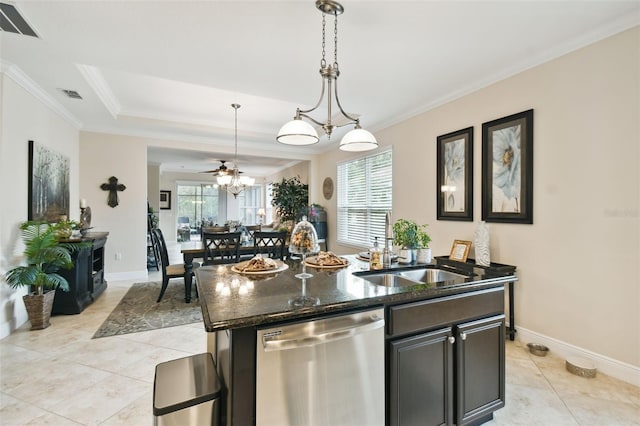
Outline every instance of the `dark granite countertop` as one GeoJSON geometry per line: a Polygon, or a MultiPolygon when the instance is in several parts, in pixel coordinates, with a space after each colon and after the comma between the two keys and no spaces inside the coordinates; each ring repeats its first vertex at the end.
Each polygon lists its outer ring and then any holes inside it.
{"type": "Polygon", "coordinates": [[[330,313],[374,306],[390,305],[440,297],[499,286],[517,280],[512,272],[496,271],[484,268],[458,269],[451,265],[391,265],[393,270],[440,267],[468,275],[466,279],[444,286],[436,284],[421,284],[405,287],[385,287],[370,283],[360,274],[368,270],[368,263],[353,256],[346,256],[350,262],[348,266],[338,270],[307,267],[307,272],[314,274],[306,283],[307,295],[319,298],[318,305],[297,308],[290,305],[289,300],[301,295],[301,280],[294,276],[301,271],[301,260],[286,261],[290,268],[276,274],[247,276],[235,273],[231,269],[231,265],[209,266],[196,269],[196,280],[206,331],[210,332],[272,323],[301,318],[307,318],[330,313]]]}

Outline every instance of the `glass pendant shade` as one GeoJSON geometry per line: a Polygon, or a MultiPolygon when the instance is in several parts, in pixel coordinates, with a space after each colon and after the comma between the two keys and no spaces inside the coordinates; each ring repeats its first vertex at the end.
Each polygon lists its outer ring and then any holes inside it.
{"type": "Polygon", "coordinates": [[[239,184],[242,185],[247,186],[251,186],[255,183],[255,179],[247,176],[243,176],[239,178],[239,184]]]}
{"type": "Polygon", "coordinates": [[[223,186],[231,184],[232,176],[228,174],[226,175],[216,177],[218,185],[223,186]]]}
{"type": "Polygon", "coordinates": [[[282,126],[276,138],[278,142],[289,145],[298,145],[298,146],[315,144],[320,140],[315,129],[308,123],[299,119],[295,119],[288,122],[282,126]]]}
{"type": "Polygon", "coordinates": [[[373,134],[368,131],[358,127],[346,133],[340,142],[339,148],[344,151],[348,151],[352,152],[372,150],[378,147],[377,141],[373,134]]]}

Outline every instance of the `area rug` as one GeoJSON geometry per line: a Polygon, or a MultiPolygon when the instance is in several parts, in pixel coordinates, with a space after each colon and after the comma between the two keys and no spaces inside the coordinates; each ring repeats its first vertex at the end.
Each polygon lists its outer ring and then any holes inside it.
{"type": "Polygon", "coordinates": [[[202,321],[201,307],[196,300],[186,304],[184,300],[184,284],[181,280],[170,281],[161,303],[156,303],[161,287],[161,282],[134,283],[119,303],[110,314],[93,336],[95,338],[126,334],[193,323],[202,321]]]}

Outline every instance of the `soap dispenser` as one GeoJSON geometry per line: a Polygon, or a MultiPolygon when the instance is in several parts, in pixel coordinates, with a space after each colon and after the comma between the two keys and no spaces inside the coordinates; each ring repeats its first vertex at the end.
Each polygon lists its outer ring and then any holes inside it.
{"type": "Polygon", "coordinates": [[[382,269],[381,254],[381,250],[378,244],[378,237],[375,237],[374,246],[369,249],[369,270],[377,270],[382,269]]]}

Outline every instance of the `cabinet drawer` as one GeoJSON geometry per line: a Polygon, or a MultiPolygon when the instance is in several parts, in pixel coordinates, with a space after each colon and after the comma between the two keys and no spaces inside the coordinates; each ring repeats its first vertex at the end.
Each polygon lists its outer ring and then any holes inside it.
{"type": "Polygon", "coordinates": [[[392,336],[403,335],[453,324],[486,316],[504,313],[504,286],[500,287],[429,300],[389,307],[388,324],[388,334],[392,336]]]}
{"type": "Polygon", "coordinates": [[[101,270],[94,273],[93,278],[93,283],[94,287],[102,283],[103,281],[103,273],[105,273],[101,270]]]}

